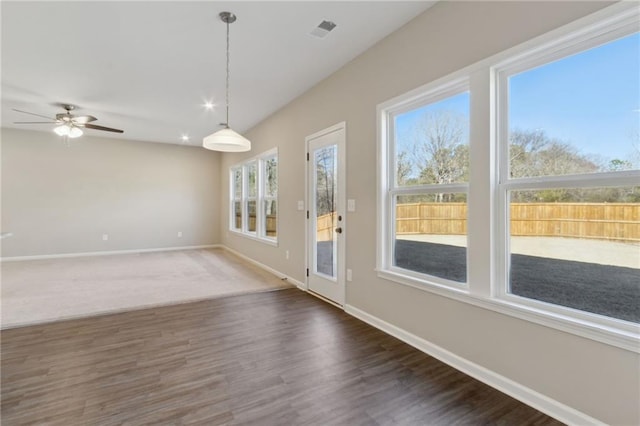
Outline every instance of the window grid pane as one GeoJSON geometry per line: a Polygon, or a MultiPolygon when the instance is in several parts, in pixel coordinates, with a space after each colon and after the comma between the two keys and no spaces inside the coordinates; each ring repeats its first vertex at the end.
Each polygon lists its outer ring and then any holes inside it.
{"type": "Polygon", "coordinates": [[[247,197],[254,199],[257,195],[257,165],[255,160],[246,166],[247,180],[247,197]]]}
{"type": "Polygon", "coordinates": [[[470,96],[469,91],[393,116],[394,140],[394,169],[395,183],[397,187],[420,185],[437,185],[467,182],[469,161],[469,118],[470,96]]]}
{"type": "Polygon", "coordinates": [[[238,169],[234,169],[233,173],[234,181],[234,192],[233,199],[238,200],[242,199],[242,169],[240,168],[236,168],[238,169]]]}
{"type": "Polygon", "coordinates": [[[431,193],[427,194],[401,195],[395,197],[395,217],[393,266],[459,283],[465,283],[467,279],[466,255],[467,237],[467,212],[466,193],[431,193]]]}
{"type": "Polygon", "coordinates": [[[264,191],[265,197],[273,197],[277,196],[277,192],[278,188],[277,183],[277,157],[272,157],[264,160],[265,176],[265,187],[264,191]]]}
{"type": "Polygon", "coordinates": [[[618,188],[562,188],[510,191],[510,249],[509,292],[514,295],[633,322],[640,322],[640,187],[622,187],[618,188]]]}
{"type": "Polygon", "coordinates": [[[269,238],[273,238],[277,237],[277,202],[275,198],[265,198],[264,203],[264,218],[265,228],[264,236],[269,238]]]}
{"type": "Polygon", "coordinates": [[[638,117],[638,94],[640,90],[640,32],[609,43],[508,76],[509,157],[509,178],[551,176],[632,170],[640,169],[640,121],[638,117]]]}

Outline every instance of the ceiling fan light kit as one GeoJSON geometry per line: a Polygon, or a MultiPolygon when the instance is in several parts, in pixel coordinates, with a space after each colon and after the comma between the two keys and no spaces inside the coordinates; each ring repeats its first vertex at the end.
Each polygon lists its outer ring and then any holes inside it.
{"type": "Polygon", "coordinates": [[[83,131],[79,128],[71,124],[64,124],[54,128],[53,130],[57,135],[62,136],[66,136],[70,138],[76,138],[83,135],[83,131]]]}
{"type": "Polygon", "coordinates": [[[229,25],[236,21],[236,16],[229,12],[221,12],[219,16],[222,21],[226,24],[226,117],[225,128],[214,133],[208,136],[203,139],[203,147],[210,150],[226,152],[245,152],[251,150],[251,142],[233,130],[229,126],[229,36],[229,25]]]}
{"type": "Polygon", "coordinates": [[[70,113],[77,108],[73,105],[67,104],[57,104],[64,108],[66,112],[57,114],[52,118],[42,115],[16,109],[13,110],[20,113],[27,114],[47,119],[50,121],[27,122],[14,122],[14,124],[54,124],[58,125],[52,130],[58,135],[62,137],[75,138],[82,136],[84,133],[82,129],[83,128],[105,131],[116,133],[123,133],[123,130],[93,124],[90,122],[97,121],[96,117],[89,115],[78,116],[70,113]]]}

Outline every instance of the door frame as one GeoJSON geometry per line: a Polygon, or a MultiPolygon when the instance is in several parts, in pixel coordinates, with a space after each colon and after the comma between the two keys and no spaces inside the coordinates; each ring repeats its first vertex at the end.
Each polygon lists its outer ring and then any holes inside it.
{"type": "Polygon", "coordinates": [[[334,125],[312,134],[305,137],[305,153],[306,159],[305,166],[305,202],[307,218],[305,220],[305,266],[307,272],[305,278],[305,290],[315,296],[342,309],[346,306],[346,236],[347,232],[346,207],[346,148],[347,134],[346,121],[342,121],[334,125]],[[339,178],[338,185],[337,214],[342,216],[343,220],[341,221],[342,233],[339,237],[343,240],[338,244],[339,247],[337,261],[338,265],[337,272],[337,281],[341,288],[341,302],[331,300],[310,290],[309,287],[309,276],[312,265],[310,258],[311,254],[309,248],[311,237],[310,215],[311,205],[309,186],[310,157],[309,142],[313,140],[339,130],[343,130],[343,139],[338,145],[338,174],[339,178]]]}

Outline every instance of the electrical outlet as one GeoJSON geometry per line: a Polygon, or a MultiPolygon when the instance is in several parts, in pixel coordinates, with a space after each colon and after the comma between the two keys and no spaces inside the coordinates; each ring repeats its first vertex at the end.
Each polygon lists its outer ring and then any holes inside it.
{"type": "Polygon", "coordinates": [[[297,207],[298,211],[303,211],[304,209],[304,202],[303,200],[299,200],[297,203],[297,207]]]}
{"type": "Polygon", "coordinates": [[[285,257],[288,261],[289,257],[289,250],[286,250],[285,253],[285,257]]]}
{"type": "Polygon", "coordinates": [[[107,234],[103,234],[102,236],[102,240],[105,241],[107,241],[109,239],[109,235],[107,234]]]}
{"type": "Polygon", "coordinates": [[[356,203],[355,199],[348,199],[347,204],[347,211],[350,212],[355,212],[356,210],[356,203]]]}
{"type": "Polygon", "coordinates": [[[347,269],[346,272],[346,277],[347,281],[352,281],[352,271],[351,269],[347,269]]]}
{"type": "Polygon", "coordinates": [[[180,238],[181,238],[183,234],[182,235],[182,231],[178,231],[177,233],[177,237],[180,238]]]}

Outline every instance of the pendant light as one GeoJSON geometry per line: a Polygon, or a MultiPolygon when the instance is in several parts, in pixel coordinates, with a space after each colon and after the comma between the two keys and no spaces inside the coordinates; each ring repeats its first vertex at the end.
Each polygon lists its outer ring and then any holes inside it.
{"type": "Polygon", "coordinates": [[[251,150],[251,142],[233,130],[229,126],[229,37],[229,25],[236,21],[236,16],[229,12],[222,12],[219,16],[222,21],[226,23],[226,37],[227,42],[226,47],[226,122],[222,124],[226,127],[208,136],[203,139],[203,147],[210,150],[228,152],[243,152],[251,150]]]}

